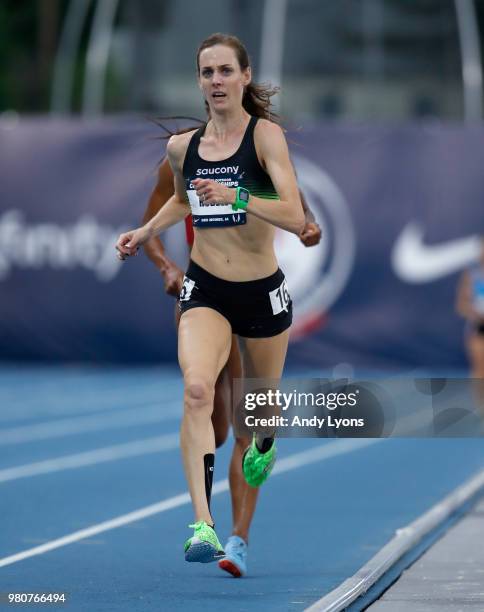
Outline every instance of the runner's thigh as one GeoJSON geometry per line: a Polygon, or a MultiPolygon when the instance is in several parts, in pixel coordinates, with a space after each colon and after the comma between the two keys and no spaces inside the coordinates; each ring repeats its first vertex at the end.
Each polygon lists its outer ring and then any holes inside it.
{"type": "Polygon", "coordinates": [[[200,376],[211,385],[215,385],[215,381],[226,362],[231,348],[232,334],[231,327],[227,320],[219,313],[211,308],[197,307],[184,312],[180,320],[178,332],[178,358],[185,379],[189,377],[200,376]]]}
{"type": "Polygon", "coordinates": [[[289,329],[275,336],[267,338],[243,338],[244,346],[243,354],[244,368],[244,376],[247,378],[271,378],[278,379],[282,374],[287,350],[289,335],[289,329]]]}

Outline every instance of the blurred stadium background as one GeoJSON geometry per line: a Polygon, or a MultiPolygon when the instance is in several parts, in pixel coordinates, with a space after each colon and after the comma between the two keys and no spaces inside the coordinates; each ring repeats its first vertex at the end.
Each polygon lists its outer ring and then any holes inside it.
{"type": "MultiPolygon", "coordinates": [[[[474,412],[464,410],[464,385],[413,383],[419,375],[467,375],[463,322],[454,311],[459,273],[478,259],[479,237],[484,235],[484,157],[483,100],[484,0],[3,0],[0,4],[0,498],[0,567],[4,592],[66,591],[70,610],[257,610],[301,610],[353,576],[363,585],[362,566],[397,534],[415,538],[409,525],[436,504],[439,525],[410,551],[419,555],[469,507],[460,506],[455,516],[443,515],[443,498],[482,468],[482,440],[458,436],[478,431],[474,412]],[[184,390],[177,365],[173,298],[165,295],[161,277],[144,255],[122,265],[113,248],[120,230],[139,225],[167,144],[153,118],[180,115],[203,118],[203,101],[196,84],[195,55],[199,42],[216,30],[237,34],[250,50],[254,78],[281,86],[277,102],[302,189],[324,232],[321,245],[306,249],[289,233],[277,234],[277,250],[296,308],[286,373],[288,379],[379,375],[389,406],[403,405],[409,439],[280,439],[277,467],[264,489],[252,529],[248,580],[223,582],[217,567],[187,567],[180,551],[191,516],[177,440],[184,390]],[[388,371],[404,375],[385,388],[388,371]]],[[[443,549],[435,547],[435,572],[414,563],[408,600],[396,595],[401,610],[475,608],[482,600],[482,513],[477,510],[443,549]]],[[[231,531],[226,477],[232,443],[218,450],[213,509],[221,539],[231,531]]],[[[162,235],[168,254],[183,268],[188,259],[182,223],[162,235]]],[[[382,587],[352,609],[361,611],[415,556],[385,573],[382,587]]],[[[188,125],[186,119],[168,122],[171,127],[188,125]]],[[[385,433],[394,426],[387,418],[385,433]]]]}
{"type": "MultiPolygon", "coordinates": [[[[277,102],[302,188],[325,233],[320,246],[305,250],[294,237],[280,233],[277,246],[295,303],[296,317],[288,364],[314,371],[344,363],[357,368],[461,372],[467,366],[462,342],[463,324],[453,310],[458,273],[478,257],[478,236],[484,233],[482,161],[484,157],[482,79],[484,0],[206,0],[202,4],[186,0],[43,0],[24,2],[4,0],[0,7],[0,359],[5,362],[176,362],[172,299],[164,295],[161,280],[146,257],[122,265],[115,257],[114,244],[120,230],[139,224],[164,151],[163,133],[149,118],[182,115],[203,118],[203,104],[196,84],[195,55],[199,42],[215,30],[238,34],[250,51],[255,79],[282,86],[277,102]]],[[[164,234],[168,253],[182,266],[188,257],[181,226],[164,234]]]]}

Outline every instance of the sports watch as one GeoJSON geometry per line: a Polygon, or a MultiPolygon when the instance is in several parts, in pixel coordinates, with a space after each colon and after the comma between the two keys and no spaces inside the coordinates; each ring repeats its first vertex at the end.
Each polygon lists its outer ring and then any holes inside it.
{"type": "Polygon", "coordinates": [[[236,197],[235,201],[232,205],[232,210],[246,209],[248,205],[250,196],[250,191],[242,187],[236,187],[236,197]]]}

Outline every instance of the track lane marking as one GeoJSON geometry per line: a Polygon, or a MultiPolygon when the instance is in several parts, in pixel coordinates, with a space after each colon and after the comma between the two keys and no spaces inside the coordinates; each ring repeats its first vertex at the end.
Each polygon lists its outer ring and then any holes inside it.
{"type": "MultiPolygon", "coordinates": [[[[112,530],[183,505],[190,503],[190,494],[186,492],[162,501],[78,531],[40,545],[0,559],[0,568],[13,564],[32,557],[40,555],[107,531],[112,530]]],[[[272,476],[279,475],[310,464],[326,460],[361,449],[382,441],[378,439],[342,439],[291,455],[278,461],[273,470],[272,476]]],[[[212,496],[225,492],[229,490],[229,484],[227,479],[215,482],[212,491],[212,496]]]]}
{"type": "Polygon", "coordinates": [[[80,416],[64,419],[59,419],[34,425],[22,426],[0,430],[0,446],[16,444],[40,440],[45,440],[83,433],[161,422],[175,419],[182,416],[181,402],[177,400],[167,405],[166,402],[160,402],[141,409],[134,408],[101,415],[80,416]]]}
{"type": "MultiPolygon", "coordinates": [[[[15,409],[9,405],[6,409],[3,405],[0,415],[0,423],[2,427],[9,427],[11,422],[27,422],[27,425],[19,424],[18,426],[28,426],[28,422],[47,418],[54,419],[58,417],[76,417],[94,415],[98,413],[107,413],[126,409],[130,409],[131,405],[137,405],[141,408],[146,406],[159,405],[166,401],[170,402],[175,401],[183,402],[183,392],[175,393],[171,396],[160,399],[159,394],[147,399],[140,404],[132,400],[126,395],[115,400],[106,401],[102,398],[94,398],[88,400],[83,397],[77,398],[74,403],[73,398],[58,398],[54,400],[47,398],[36,398],[37,404],[48,403],[48,406],[39,405],[33,410],[25,409],[25,404],[28,400],[24,402],[24,409],[15,409]]],[[[0,406],[4,402],[0,398],[0,406]]]]}
{"type": "Polygon", "coordinates": [[[24,478],[95,465],[131,457],[135,457],[174,449],[179,446],[179,432],[137,440],[126,443],[118,444],[78,453],[7,468],[0,470],[0,483],[8,482],[19,479],[24,478]]]}

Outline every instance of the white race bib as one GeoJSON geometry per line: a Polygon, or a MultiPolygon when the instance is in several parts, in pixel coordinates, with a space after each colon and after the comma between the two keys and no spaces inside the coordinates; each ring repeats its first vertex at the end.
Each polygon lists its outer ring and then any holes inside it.
{"type": "Polygon", "coordinates": [[[194,287],[195,287],[195,281],[194,281],[190,279],[186,276],[184,276],[182,288],[180,292],[179,300],[182,301],[187,301],[189,300],[194,287]]]}
{"type": "Polygon", "coordinates": [[[269,292],[270,301],[272,306],[273,314],[276,315],[284,311],[288,312],[290,301],[290,297],[285,278],[282,284],[278,288],[274,290],[269,292]]]}
{"type": "Polygon", "coordinates": [[[192,213],[192,221],[194,227],[199,228],[227,227],[246,224],[247,223],[246,210],[233,211],[232,204],[205,204],[200,201],[194,189],[188,189],[187,193],[192,213]]]}

